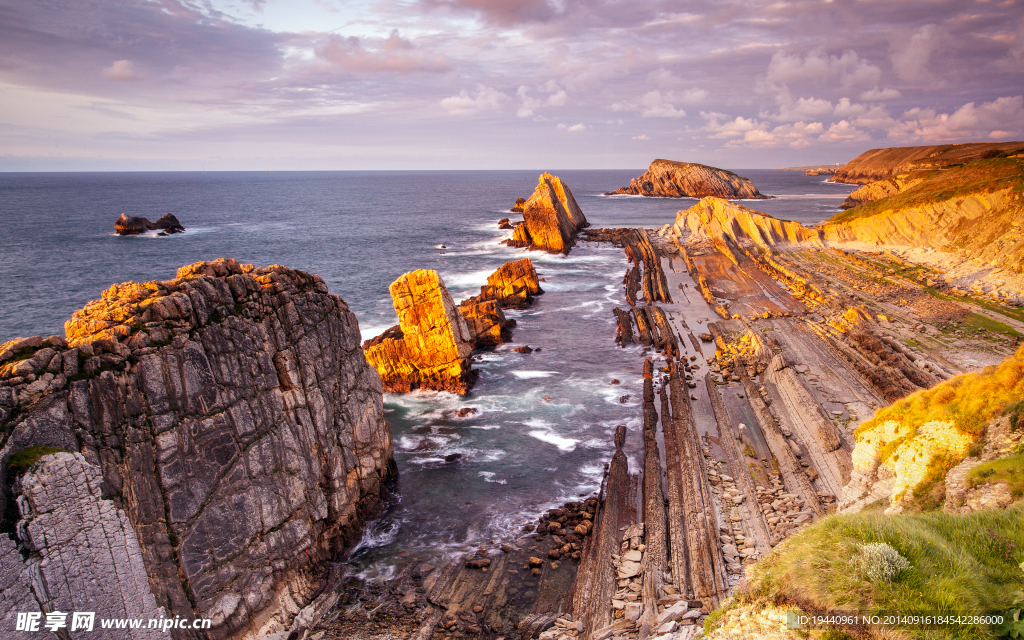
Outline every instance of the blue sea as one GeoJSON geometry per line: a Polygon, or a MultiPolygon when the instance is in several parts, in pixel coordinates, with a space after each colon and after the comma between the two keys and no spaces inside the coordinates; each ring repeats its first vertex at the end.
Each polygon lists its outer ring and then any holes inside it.
{"type": "MultiPolygon", "coordinates": [[[[365,339],[397,323],[387,286],[403,272],[421,268],[438,270],[456,301],[474,294],[498,266],[525,254],[498,244],[506,235],[496,224],[518,197],[530,197],[539,171],[112,173],[0,174],[0,342],[19,336],[63,334],[63,321],[115,282],[171,279],[180,265],[226,256],[257,265],[281,264],[319,274],[356,314],[365,339]],[[121,212],[153,219],[172,212],[188,230],[181,235],[117,237],[112,228],[121,212]]],[[[427,559],[483,542],[506,538],[547,507],[596,492],[611,449],[611,435],[618,423],[638,427],[641,383],[639,348],[617,349],[612,308],[624,305],[621,283],[627,264],[621,249],[582,242],[568,257],[531,253],[546,292],[529,310],[507,313],[518,320],[512,343],[478,355],[479,382],[466,398],[433,392],[386,396],[385,404],[394,431],[400,479],[397,503],[370,528],[352,559],[368,575],[387,575],[394,557],[413,555],[427,559]],[[541,351],[526,355],[511,351],[524,343],[541,351]],[[454,415],[462,406],[478,409],[466,419],[454,415]],[[458,463],[443,462],[452,453],[462,454],[458,463]]],[[[673,223],[677,211],[691,206],[696,200],[600,195],[626,184],[644,170],[560,171],[593,227],[640,226],[654,228],[673,223]]],[[[853,187],[792,171],[736,170],[776,199],[742,203],[777,217],[811,224],[830,217],[853,187]]]]}

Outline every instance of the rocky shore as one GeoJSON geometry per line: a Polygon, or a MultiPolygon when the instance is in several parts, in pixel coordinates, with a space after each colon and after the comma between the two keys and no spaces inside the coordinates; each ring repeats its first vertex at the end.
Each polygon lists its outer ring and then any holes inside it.
{"type": "MultiPolygon", "coordinates": [[[[0,572],[4,581],[0,623],[13,630],[16,613],[32,611],[94,611],[98,617],[211,618],[212,629],[201,632],[174,631],[173,638],[255,638],[279,631],[304,633],[305,607],[323,608],[332,595],[328,565],[358,540],[364,521],[380,512],[396,474],[391,429],[383,416],[381,381],[362,355],[357,319],[318,276],[276,265],[264,269],[221,259],[184,266],[173,280],[116,284],[66,322],[66,336],[20,338],[0,346],[0,462],[7,472],[1,494],[6,535],[0,537],[0,572]]],[[[159,632],[109,632],[109,638],[163,637],[159,632]]]]}
{"type": "Polygon", "coordinates": [[[711,196],[726,199],[764,199],[768,197],[761,194],[752,182],[731,172],[700,164],[655,159],[645,173],[631,181],[630,185],[607,193],[604,195],[635,195],[653,197],[679,197],[700,198],[711,196]]]}

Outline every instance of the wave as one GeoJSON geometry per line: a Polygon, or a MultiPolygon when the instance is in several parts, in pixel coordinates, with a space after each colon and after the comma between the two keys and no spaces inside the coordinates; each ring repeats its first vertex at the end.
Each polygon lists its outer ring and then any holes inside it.
{"type": "Polygon", "coordinates": [[[547,378],[557,374],[560,372],[554,371],[524,370],[526,371],[514,371],[510,372],[517,378],[522,379],[547,378]]]}
{"type": "Polygon", "coordinates": [[[527,432],[529,436],[539,440],[553,445],[563,452],[570,452],[575,450],[576,446],[580,441],[577,439],[564,437],[549,431],[534,430],[527,432]]]}

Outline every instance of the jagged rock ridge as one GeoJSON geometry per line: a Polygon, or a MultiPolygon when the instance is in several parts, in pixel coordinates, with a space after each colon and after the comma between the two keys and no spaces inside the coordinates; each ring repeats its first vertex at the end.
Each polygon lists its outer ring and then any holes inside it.
{"type": "Polygon", "coordinates": [[[675,228],[677,233],[693,242],[711,241],[717,243],[724,243],[728,240],[736,245],[752,243],[771,252],[779,245],[806,245],[824,249],[821,232],[791,221],[780,220],[766,214],[714,197],[706,197],[692,207],[677,213],[675,228]]]}
{"type": "MultiPolygon", "coordinates": [[[[77,495],[95,496],[91,467],[102,477],[102,494],[128,516],[155,602],[173,616],[213,619],[209,638],[239,638],[288,629],[292,617],[324,584],[322,564],[356,541],[363,521],[377,510],[395,473],[391,430],[384,418],[380,378],[368,365],[359,346],[357,318],[318,276],[276,265],[264,269],[222,260],[183,266],[175,280],[115,285],[66,322],[67,342],[59,337],[22,339],[0,346],[0,427],[5,435],[0,465],[30,446],[43,445],[81,454],[84,474],[74,473],[77,495]]],[[[84,550],[73,567],[112,597],[129,587],[119,575],[91,574],[104,566],[84,550]]],[[[4,502],[14,499],[10,477],[0,496],[4,502]]],[[[33,473],[46,477],[46,457],[33,473]]],[[[31,545],[37,552],[40,538],[31,533],[31,545]]],[[[62,611],[71,604],[58,600],[62,611]]]]}
{"type": "Polygon", "coordinates": [[[561,179],[548,173],[543,173],[539,179],[539,183],[534,192],[524,205],[524,223],[516,226],[512,237],[504,242],[510,246],[544,250],[553,253],[567,254],[575,244],[578,232],[589,224],[568,187],[561,179]]]}
{"type": "Polygon", "coordinates": [[[728,171],[704,165],[660,159],[655,159],[645,173],[631,181],[630,185],[605,194],[606,195],[636,195],[656,197],[681,197],[702,198],[708,196],[729,199],[764,199],[769,197],[761,194],[751,181],[728,171]]]}

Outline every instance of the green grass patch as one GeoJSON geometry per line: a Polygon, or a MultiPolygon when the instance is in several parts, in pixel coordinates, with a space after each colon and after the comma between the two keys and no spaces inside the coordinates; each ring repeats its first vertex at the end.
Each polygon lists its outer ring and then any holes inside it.
{"type": "Polygon", "coordinates": [[[1024,497],[1024,451],[1019,451],[1013,455],[982,463],[972,468],[968,474],[967,480],[970,487],[975,487],[985,484],[1007,483],[1012,496],[1018,498],[1024,497]]]}
{"type": "Polygon", "coordinates": [[[947,169],[915,172],[914,177],[924,178],[922,182],[903,192],[840,212],[826,222],[833,223],[886,214],[898,209],[927,206],[956,198],[979,194],[986,194],[1009,189],[1017,199],[1024,198],[1024,158],[995,158],[975,161],[960,166],[947,169]]]}
{"type": "Polygon", "coordinates": [[[959,328],[966,331],[978,332],[979,329],[983,329],[988,332],[1012,336],[1021,336],[1021,334],[1011,327],[981,314],[971,313],[961,320],[959,328]]]}
{"type": "Polygon", "coordinates": [[[65,450],[46,446],[32,446],[14,454],[9,458],[6,467],[7,481],[10,482],[17,476],[26,472],[43,456],[59,452],[65,452],[65,450]]]}
{"type": "Polygon", "coordinates": [[[1024,347],[1019,347],[1017,352],[998,365],[987,367],[982,371],[965,374],[949,379],[930,389],[918,391],[876,412],[875,416],[858,427],[856,434],[862,434],[890,420],[895,421],[906,428],[916,428],[930,421],[951,421],[961,433],[977,436],[990,419],[1005,412],[1006,407],[1024,397],[1024,347]]]}
{"type": "MultiPolygon", "coordinates": [[[[1024,584],[1024,574],[1018,566],[1024,557],[1024,511],[1019,504],[1004,510],[989,510],[960,516],[941,512],[893,515],[866,513],[829,516],[783,542],[748,572],[749,589],[738,597],[747,602],[791,603],[806,610],[859,610],[877,615],[885,612],[916,613],[943,613],[968,615],[1007,610],[1013,603],[1012,591],[1024,584]],[[892,546],[912,565],[891,582],[871,582],[864,573],[862,545],[883,542],[892,546]]],[[[991,628],[965,626],[943,631],[942,638],[992,638],[991,628]]]]}

